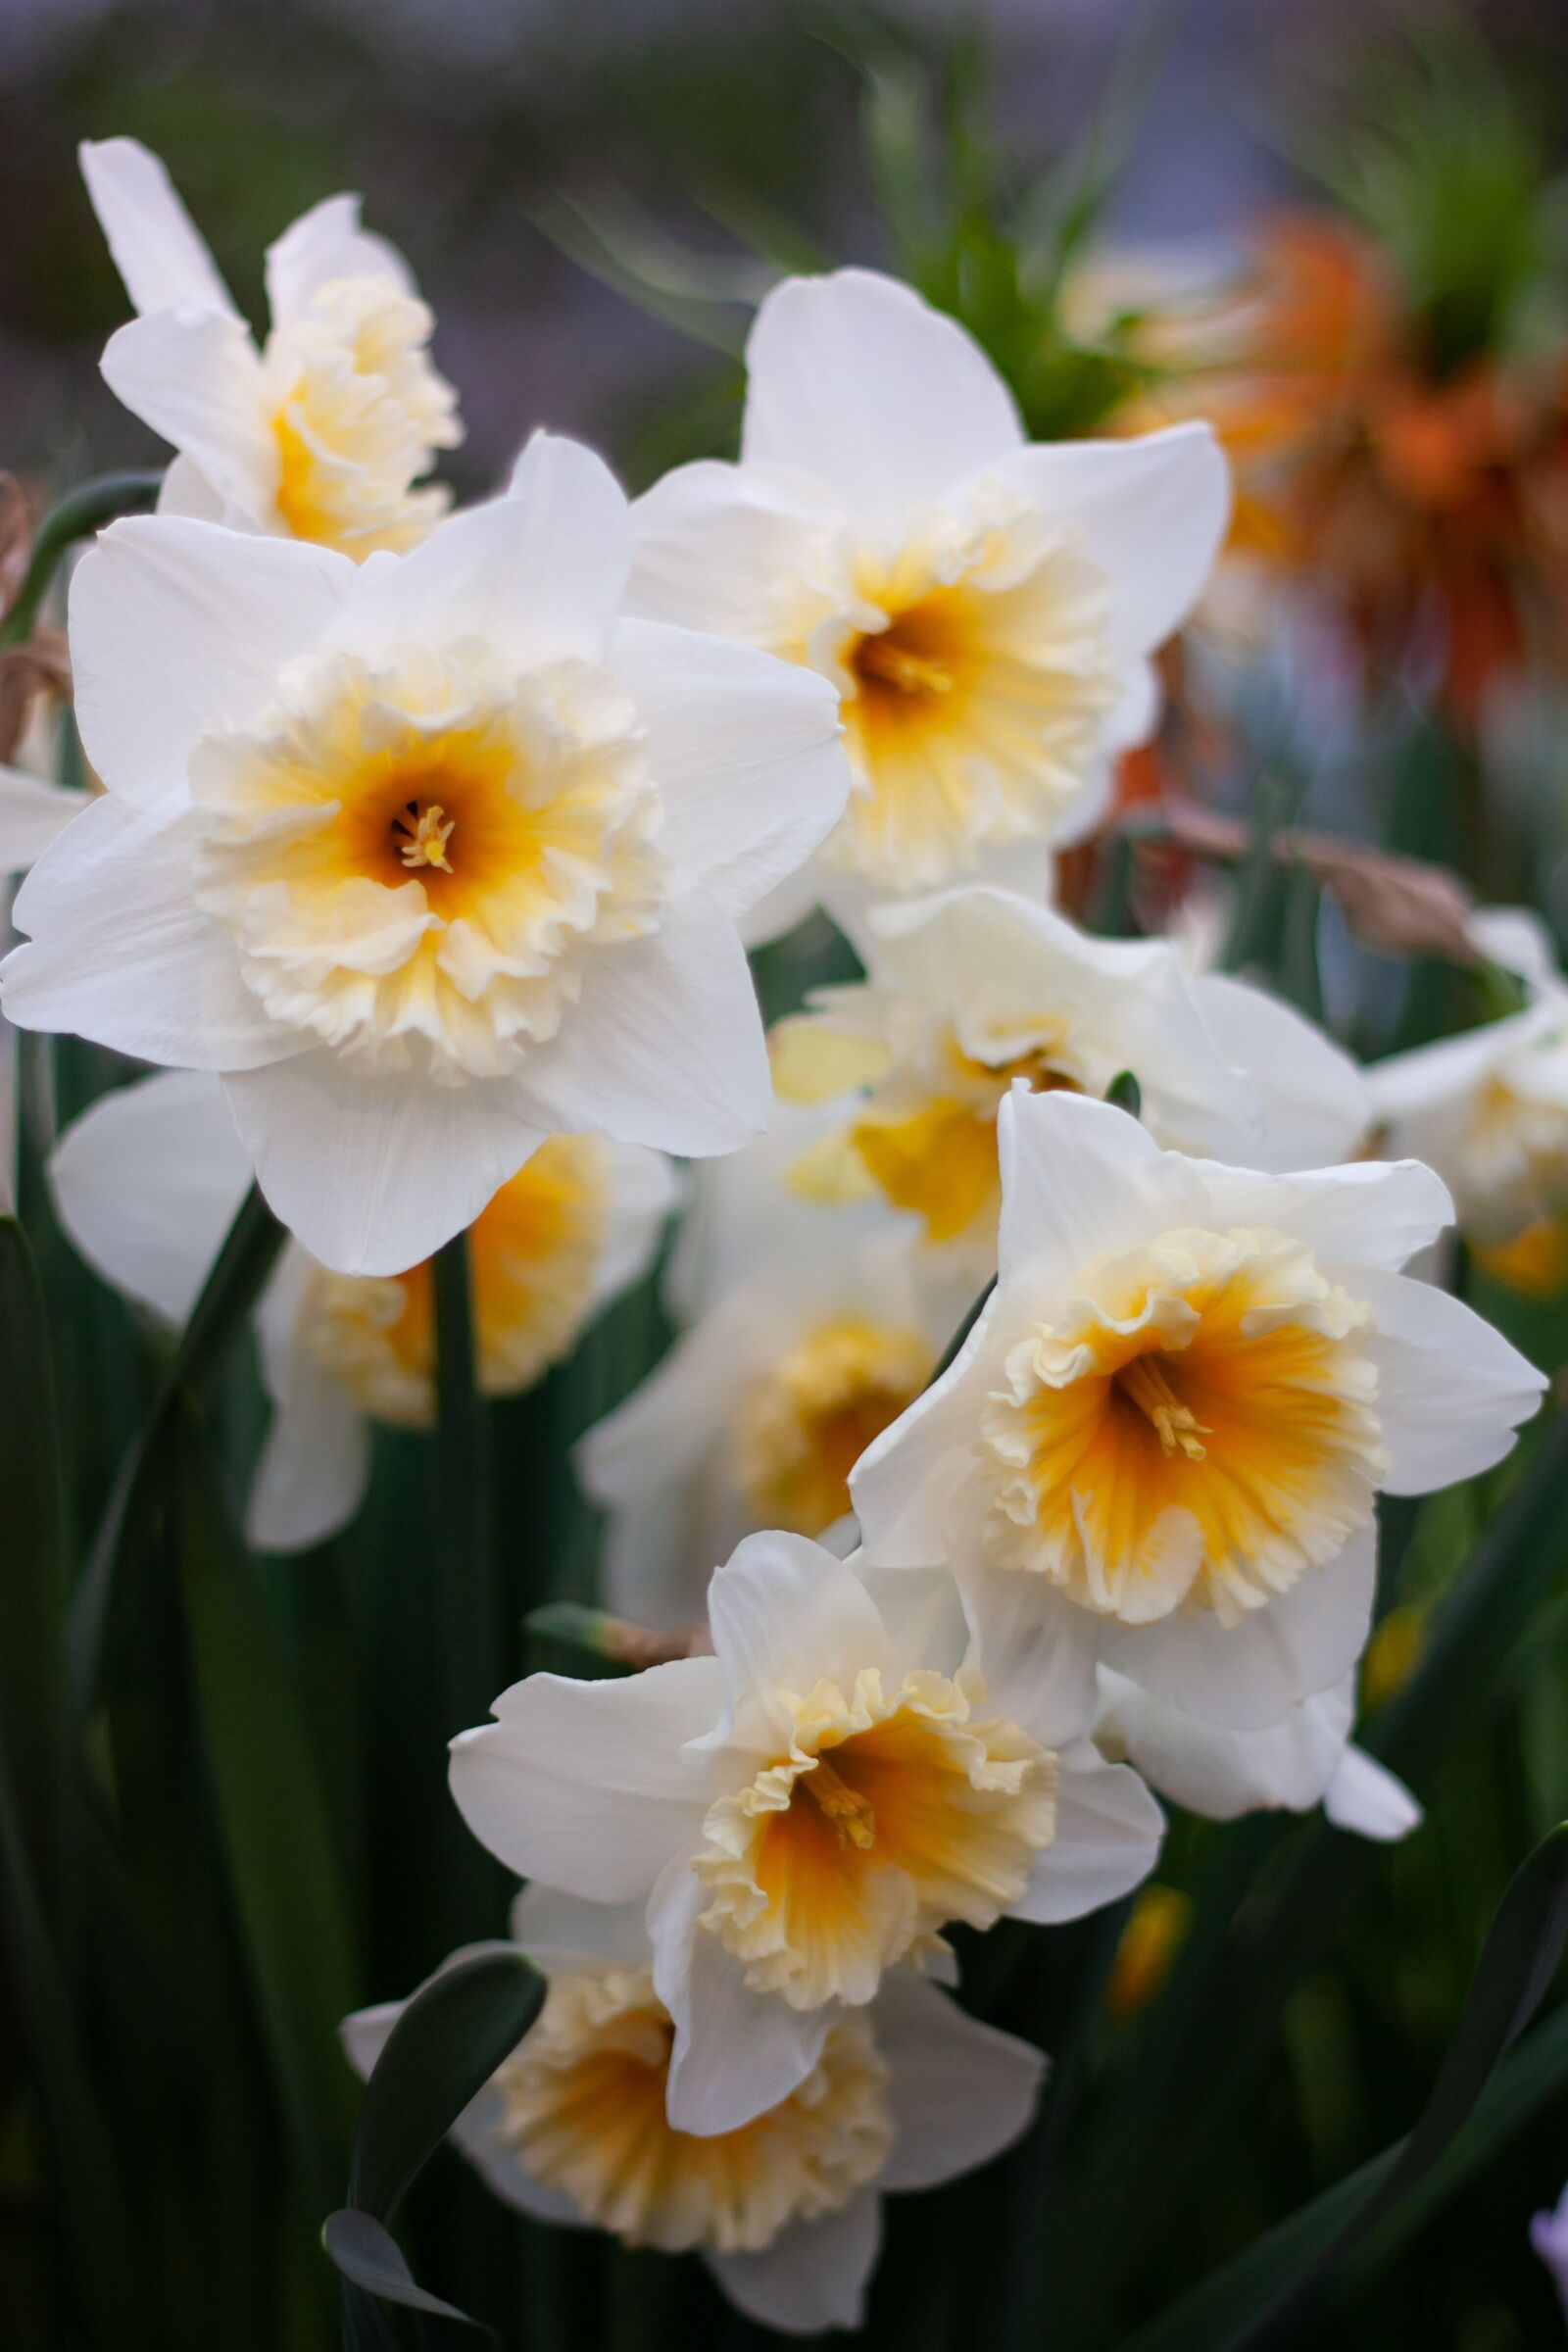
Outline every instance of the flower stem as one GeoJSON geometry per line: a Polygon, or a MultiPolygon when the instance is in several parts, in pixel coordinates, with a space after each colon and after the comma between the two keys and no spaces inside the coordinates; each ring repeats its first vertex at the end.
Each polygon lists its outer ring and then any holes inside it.
{"type": "Polygon", "coordinates": [[[31,636],[39,611],[62,558],[73,542],[92,534],[122,514],[144,512],[154,505],[164,478],[161,471],[125,471],[103,475],[76,488],[57,503],[40,523],[26,570],[13,605],[0,622],[0,648],[23,644],[31,636]]]}

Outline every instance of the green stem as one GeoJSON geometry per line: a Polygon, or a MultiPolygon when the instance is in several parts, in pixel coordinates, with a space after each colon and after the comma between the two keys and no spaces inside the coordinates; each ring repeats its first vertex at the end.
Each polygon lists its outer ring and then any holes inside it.
{"type": "Polygon", "coordinates": [[[120,1564],[134,1543],[153,1500],[153,1469],[174,1401],[187,1389],[201,1385],[220,1362],[264,1288],[285,1234],[254,1183],[240,1207],[186,1324],[146,1419],[126,1454],[75,1597],[69,1633],[71,1684],[76,1721],[84,1720],[94,1703],[107,1635],[121,1581],[120,1564]]]}
{"type": "Polygon", "coordinates": [[[0,623],[0,648],[22,645],[31,636],[39,612],[62,558],[73,543],[96,532],[122,514],[144,512],[154,506],[164,478],[161,471],[124,471],[100,476],[68,493],[43,518],[35,538],[28,565],[13,605],[0,623]]]}

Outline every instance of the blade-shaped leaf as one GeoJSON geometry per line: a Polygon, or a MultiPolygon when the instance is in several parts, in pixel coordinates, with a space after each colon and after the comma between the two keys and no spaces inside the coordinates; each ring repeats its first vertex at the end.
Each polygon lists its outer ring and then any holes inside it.
{"type": "Polygon", "coordinates": [[[385,2044],[366,2087],[349,2182],[350,2204],[384,2221],[389,2221],[414,2179],[465,2108],[522,2038],[544,2003],[544,1977],[514,1946],[497,1942],[461,1955],[428,1982],[407,2004],[385,2044]]]}
{"type": "Polygon", "coordinates": [[[176,1402],[164,1443],[170,1455],[169,1511],[185,1611],[193,1687],[221,1842],[252,1984],[291,2134],[298,2181],[318,2212],[330,2195],[352,2130],[353,2085],[338,2045],[337,2027],[353,2003],[355,1981],[351,1933],[330,1831],[295,1686],[265,1594],[227,1521],[208,1447],[188,1408],[176,1402]]]}
{"type": "Polygon", "coordinates": [[[492,2331],[417,2285],[399,2247],[382,2225],[368,2214],[350,2207],[331,2214],[322,2228],[322,2244],[345,2282],[345,2338],[351,2352],[382,2352],[382,2347],[439,2345],[458,2338],[470,2346],[475,2336],[494,2343],[492,2331]],[[417,2318],[403,2327],[384,2309],[387,2305],[417,2318]]]}
{"type": "Polygon", "coordinates": [[[35,1880],[47,1908],[60,1855],[56,1829],[64,1788],[67,1750],[63,1709],[63,1644],[65,1600],[60,1464],[53,1374],[44,1306],[28,1244],[14,1217],[0,1218],[0,1733],[22,1835],[29,1848],[35,1880]]]}
{"type": "Polygon", "coordinates": [[[1432,2170],[1472,2115],[1499,2062],[1534,2014],[1568,1942],[1568,1829],[1567,1823],[1548,1835],[1516,1873],[1494,1917],[1455,2034],[1424,2111],[1409,2137],[1369,2162],[1279,2228],[1266,2233],[1133,2339],[1126,2352],[1184,2352],[1198,2344],[1206,2352],[1238,2352],[1285,2317],[1330,2269],[1400,2203],[1432,2170]]]}

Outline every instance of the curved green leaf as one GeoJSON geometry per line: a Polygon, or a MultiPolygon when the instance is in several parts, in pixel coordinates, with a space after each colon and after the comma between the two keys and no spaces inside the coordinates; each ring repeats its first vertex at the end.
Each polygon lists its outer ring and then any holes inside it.
{"type": "Polygon", "coordinates": [[[1282,2319],[1432,2172],[1475,2110],[1498,2063],[1533,2016],[1568,1942],[1568,1823],[1549,1833],[1516,1873],[1494,1917],[1455,2034],[1423,2113],[1408,2137],[1363,2166],[1278,2228],[1264,2234],[1131,2341],[1126,2352],[1238,2352],[1282,2319]]]}
{"type": "Polygon", "coordinates": [[[417,2285],[400,2249],[383,2226],[368,2213],[349,2208],[331,2214],[322,2228],[321,2243],[345,2282],[345,2340],[351,2352],[380,2352],[405,2345],[439,2345],[459,2337],[466,2344],[475,2336],[494,2343],[493,2331],[417,2285]],[[383,2307],[419,2316],[407,2329],[400,2328],[383,2307]]]}
{"type": "Polygon", "coordinates": [[[39,526],[25,575],[11,608],[0,622],[0,647],[24,643],[31,634],[42,603],[64,554],[74,541],[92,534],[122,514],[144,511],[155,504],[164,479],[162,471],[127,471],[100,476],[74,489],[51,510],[39,526]]]}
{"type": "Polygon", "coordinates": [[[367,2084],[349,2180],[349,2201],[354,2207],[388,2222],[411,2183],[464,2109],[526,2034],[543,2004],[547,1984],[539,1971],[512,1944],[479,1945],[454,1959],[412,1998],[395,2025],[367,2084]]]}

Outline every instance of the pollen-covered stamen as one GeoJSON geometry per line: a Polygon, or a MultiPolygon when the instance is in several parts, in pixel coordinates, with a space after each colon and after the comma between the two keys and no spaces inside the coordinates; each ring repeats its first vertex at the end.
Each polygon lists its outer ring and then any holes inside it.
{"type": "Polygon", "coordinates": [[[1166,1456],[1179,1451],[1194,1463],[1205,1459],[1206,1449],[1200,1440],[1212,1433],[1207,1425],[1200,1423],[1191,1409],[1182,1402],[1161,1363],[1151,1355],[1138,1355],[1117,1374],[1117,1385],[1153,1426],[1166,1456]]]}
{"type": "Polygon", "coordinates": [[[811,1768],[802,1774],[801,1785],[825,1816],[842,1845],[868,1852],[875,1840],[875,1815],[869,1799],[851,1788],[819,1753],[811,1768]]]}
{"type": "Polygon", "coordinates": [[[422,808],[417,801],[411,799],[391,822],[394,835],[402,837],[396,845],[404,866],[412,870],[426,865],[448,873],[454,870],[446,848],[456,828],[456,818],[447,819],[442,805],[434,804],[422,808]]]}
{"type": "Polygon", "coordinates": [[[951,694],[956,683],[951,668],[942,662],[916,653],[901,643],[895,630],[862,638],[857,649],[852,665],[861,680],[868,676],[890,685],[906,694],[951,694]]]}

